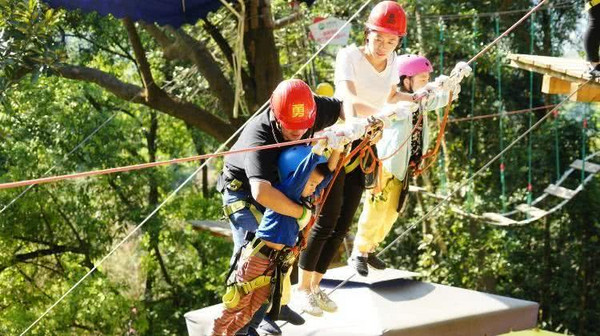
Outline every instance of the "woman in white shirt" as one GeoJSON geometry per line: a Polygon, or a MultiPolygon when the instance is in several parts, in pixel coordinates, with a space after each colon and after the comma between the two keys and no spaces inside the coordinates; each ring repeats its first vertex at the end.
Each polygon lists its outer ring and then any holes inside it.
{"type": "MultiPolygon", "coordinates": [[[[365,45],[359,47],[352,45],[339,51],[336,59],[335,78],[335,96],[343,101],[346,117],[368,117],[380,111],[386,103],[392,104],[402,100],[413,101],[413,95],[397,91],[396,87],[399,82],[397,57],[395,51],[406,32],[406,14],[398,3],[391,1],[383,1],[376,5],[370,13],[365,30],[365,45]]],[[[318,317],[325,311],[335,311],[338,307],[320,288],[319,284],[331,261],[348,231],[364,190],[364,175],[360,167],[352,170],[342,170],[336,179],[321,212],[321,217],[311,231],[306,248],[301,255],[299,265],[301,269],[298,290],[295,300],[296,307],[318,317]]]]}

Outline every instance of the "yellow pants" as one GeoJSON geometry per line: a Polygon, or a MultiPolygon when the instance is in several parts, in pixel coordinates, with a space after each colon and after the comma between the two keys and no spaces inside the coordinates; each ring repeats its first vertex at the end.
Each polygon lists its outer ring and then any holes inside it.
{"type": "Polygon", "coordinates": [[[362,253],[372,253],[377,247],[386,237],[399,215],[397,211],[400,194],[402,190],[403,182],[396,178],[387,170],[383,169],[381,171],[383,184],[384,186],[381,193],[377,195],[373,195],[372,191],[367,189],[366,200],[358,222],[358,228],[354,243],[354,251],[362,253]]]}

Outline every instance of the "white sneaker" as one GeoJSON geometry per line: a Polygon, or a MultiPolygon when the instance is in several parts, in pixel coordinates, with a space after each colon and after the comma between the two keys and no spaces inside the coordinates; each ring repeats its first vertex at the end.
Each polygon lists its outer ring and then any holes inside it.
{"type": "Polygon", "coordinates": [[[293,307],[299,310],[303,311],[314,316],[322,316],[323,310],[319,306],[317,297],[312,293],[301,290],[296,290],[296,294],[294,297],[293,307]]]}
{"type": "Polygon", "coordinates": [[[337,304],[322,290],[320,288],[315,292],[313,294],[317,299],[318,304],[320,308],[324,311],[331,312],[335,312],[338,308],[337,304]]]}

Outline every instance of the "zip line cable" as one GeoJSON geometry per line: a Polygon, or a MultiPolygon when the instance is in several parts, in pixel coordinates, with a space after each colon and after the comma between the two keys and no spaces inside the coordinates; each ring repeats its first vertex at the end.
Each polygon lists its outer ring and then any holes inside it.
{"type": "MultiPolygon", "coordinates": [[[[136,232],[150,219],[166,204],[177,195],[180,190],[185,186],[210,162],[212,158],[208,158],[205,162],[198,167],[192,174],[173,191],[139,224],[119,243],[104,257],[97,263],[94,264],[93,268],[89,271],[66,292],[53,304],[48,308],[31,324],[19,335],[24,335],[35,326],[56,306],[69,294],[76,288],[108,258],[136,232]]],[[[353,20],[372,0],[366,0],[364,4],[347,20],[345,24],[336,31],[318,51],[290,77],[294,77],[300,73],[316,56],[319,53],[341,32],[343,28],[353,20]]],[[[220,153],[245,127],[254,117],[268,105],[269,101],[267,100],[236,132],[220,146],[214,154],[220,153]]]]}

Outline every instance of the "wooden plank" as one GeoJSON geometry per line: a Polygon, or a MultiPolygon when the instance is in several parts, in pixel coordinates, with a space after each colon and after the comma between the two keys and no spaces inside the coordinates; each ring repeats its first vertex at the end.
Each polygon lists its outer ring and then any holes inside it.
{"type": "Polygon", "coordinates": [[[544,191],[545,193],[558,197],[569,200],[575,196],[577,192],[574,190],[566,188],[552,184],[550,184],[544,191]]]}
{"type": "Polygon", "coordinates": [[[577,160],[570,165],[573,168],[580,170],[584,169],[587,172],[593,174],[600,172],[600,165],[590,162],[586,161],[584,165],[582,161],[583,160],[577,160]]]}
{"type": "Polygon", "coordinates": [[[600,102],[600,89],[589,85],[580,88],[580,83],[571,83],[571,92],[577,91],[570,99],[571,101],[584,102],[600,102]]]}
{"type": "Polygon", "coordinates": [[[195,230],[202,231],[208,231],[212,234],[220,237],[231,238],[232,234],[231,229],[229,223],[224,221],[206,220],[191,220],[190,223],[195,230]]]}
{"type": "MultiPolygon", "coordinates": [[[[511,61],[510,66],[539,73],[570,82],[581,83],[585,83],[589,81],[590,77],[588,71],[587,63],[582,59],[572,59],[553,57],[519,54],[509,54],[508,57],[511,61]]],[[[600,89],[600,79],[598,79],[589,83],[588,87],[592,87],[600,89]]]]}
{"type": "Polygon", "coordinates": [[[543,75],[543,82],[541,92],[549,94],[569,94],[571,91],[571,82],[557,78],[547,75],[543,75]]]}
{"type": "Polygon", "coordinates": [[[487,213],[483,213],[483,217],[491,220],[497,222],[497,224],[506,226],[517,223],[516,222],[516,221],[497,213],[493,213],[485,212],[487,213]]]}
{"type": "Polygon", "coordinates": [[[547,211],[538,208],[533,206],[529,206],[528,204],[521,204],[516,207],[516,209],[532,217],[537,218],[545,216],[547,213],[547,211]]]}

